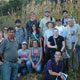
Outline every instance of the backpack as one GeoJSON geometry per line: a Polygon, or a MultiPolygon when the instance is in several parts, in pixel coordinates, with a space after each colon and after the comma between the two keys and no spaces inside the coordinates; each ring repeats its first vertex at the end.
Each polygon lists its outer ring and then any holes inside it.
{"type": "Polygon", "coordinates": [[[62,26],[64,23],[64,18],[62,18],[62,26]]]}

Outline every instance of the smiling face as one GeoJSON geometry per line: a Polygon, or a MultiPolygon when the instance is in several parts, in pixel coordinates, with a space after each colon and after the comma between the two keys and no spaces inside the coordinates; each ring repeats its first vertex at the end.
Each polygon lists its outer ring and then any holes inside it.
{"type": "Polygon", "coordinates": [[[56,61],[58,62],[61,58],[61,52],[60,51],[56,51],[54,56],[56,61]]]}
{"type": "Polygon", "coordinates": [[[34,40],[33,43],[33,47],[36,48],[38,47],[38,43],[37,40],[34,40]]]}
{"type": "Polygon", "coordinates": [[[34,23],[32,26],[32,30],[35,31],[36,29],[36,25],[34,23]]]}
{"type": "Polygon", "coordinates": [[[53,23],[48,23],[48,27],[49,29],[53,28],[53,23]]]}
{"type": "Polygon", "coordinates": [[[61,21],[56,21],[56,25],[59,26],[61,25],[61,21]]]}
{"type": "Polygon", "coordinates": [[[35,20],[36,16],[34,12],[31,12],[30,15],[30,19],[35,20]]]}
{"type": "Polygon", "coordinates": [[[51,16],[50,15],[50,12],[46,12],[43,14],[47,17],[51,16]]]}
{"type": "Polygon", "coordinates": [[[64,12],[63,15],[64,18],[67,18],[68,17],[68,13],[66,12],[64,12]]]}
{"type": "Polygon", "coordinates": [[[18,27],[18,29],[21,25],[21,23],[16,23],[16,27],[18,27]]]}
{"type": "Polygon", "coordinates": [[[54,36],[58,36],[58,30],[56,29],[53,30],[54,36]]]}
{"type": "Polygon", "coordinates": [[[73,27],[74,25],[73,19],[68,19],[68,23],[70,27],[73,27]]]}
{"type": "Polygon", "coordinates": [[[22,49],[25,50],[27,46],[26,44],[22,44],[22,49]]]}
{"type": "Polygon", "coordinates": [[[9,30],[8,32],[8,36],[10,39],[14,38],[15,32],[14,30],[9,30]]]}

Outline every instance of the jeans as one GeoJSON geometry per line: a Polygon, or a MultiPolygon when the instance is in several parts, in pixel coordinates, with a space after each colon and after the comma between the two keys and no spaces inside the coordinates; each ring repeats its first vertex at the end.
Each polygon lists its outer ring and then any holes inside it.
{"type": "Polygon", "coordinates": [[[76,47],[78,55],[79,65],[80,63],[80,46],[78,44],[76,47]]]}
{"type": "Polygon", "coordinates": [[[17,62],[15,63],[9,62],[5,60],[4,59],[3,72],[3,80],[16,80],[16,78],[18,70],[18,63],[17,62]]]}
{"type": "MultiPolygon", "coordinates": [[[[27,66],[28,72],[31,73],[33,72],[32,67],[32,63],[29,61],[28,60],[26,64],[27,66]]],[[[35,68],[36,72],[40,72],[41,70],[42,63],[40,63],[36,69],[35,68]]],[[[37,63],[38,62],[34,63],[36,66],[37,63]]]]}

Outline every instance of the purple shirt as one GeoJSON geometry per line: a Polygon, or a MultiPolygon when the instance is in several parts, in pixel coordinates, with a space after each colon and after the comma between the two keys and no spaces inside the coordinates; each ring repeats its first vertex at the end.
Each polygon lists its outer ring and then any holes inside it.
{"type": "Polygon", "coordinates": [[[55,59],[53,63],[51,60],[52,59],[48,60],[47,67],[47,72],[45,74],[46,77],[49,75],[48,70],[52,70],[54,72],[58,72],[56,73],[63,72],[64,66],[63,62],[61,61],[60,60],[58,64],[56,64],[55,59]]]}

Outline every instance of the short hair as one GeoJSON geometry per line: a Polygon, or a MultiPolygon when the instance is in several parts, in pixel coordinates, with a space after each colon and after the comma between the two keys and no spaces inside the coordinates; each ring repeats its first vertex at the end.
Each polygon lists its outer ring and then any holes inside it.
{"type": "Polygon", "coordinates": [[[62,13],[66,13],[64,12],[68,13],[68,11],[67,10],[63,10],[62,13]]]}
{"type": "Polygon", "coordinates": [[[15,29],[13,27],[10,27],[6,30],[8,31],[6,32],[11,31],[13,30],[15,33],[15,29]]]}
{"type": "Polygon", "coordinates": [[[35,12],[32,11],[30,14],[30,17],[33,13],[35,16],[35,12]]]}
{"type": "Polygon", "coordinates": [[[21,23],[21,20],[20,19],[16,19],[15,24],[17,23],[21,23]]]}
{"type": "Polygon", "coordinates": [[[54,28],[53,31],[55,30],[59,31],[58,30],[57,28],[54,28]]]}

